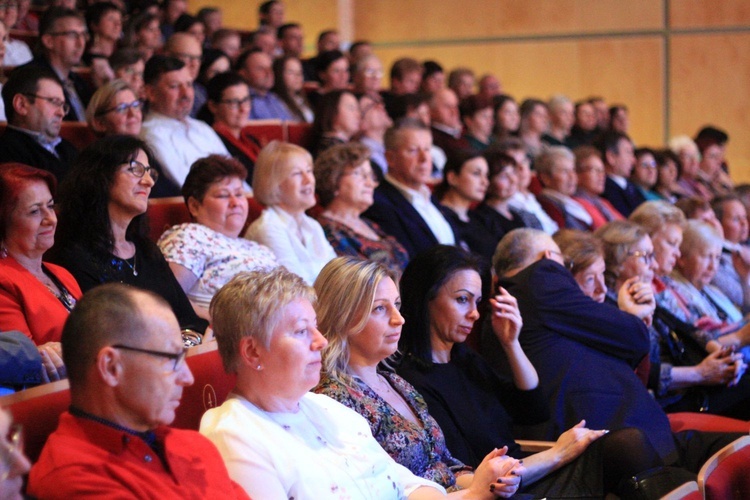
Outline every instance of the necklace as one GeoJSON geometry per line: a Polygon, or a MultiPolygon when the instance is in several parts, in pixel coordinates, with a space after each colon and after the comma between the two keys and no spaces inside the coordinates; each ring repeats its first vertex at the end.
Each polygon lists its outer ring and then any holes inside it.
{"type": "Polygon", "coordinates": [[[136,262],[137,257],[137,253],[133,255],[133,264],[131,265],[129,261],[129,259],[122,259],[128,266],[132,271],[133,276],[138,276],[138,273],[136,268],[137,260],[136,262]]]}

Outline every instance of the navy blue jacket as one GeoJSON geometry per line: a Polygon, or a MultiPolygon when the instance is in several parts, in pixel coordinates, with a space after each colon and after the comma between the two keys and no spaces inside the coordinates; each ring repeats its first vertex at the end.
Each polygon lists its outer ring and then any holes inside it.
{"type": "Polygon", "coordinates": [[[631,181],[627,181],[626,189],[622,188],[609,177],[607,177],[605,183],[605,190],[603,195],[626,219],[645,199],[643,195],[631,181]]]}

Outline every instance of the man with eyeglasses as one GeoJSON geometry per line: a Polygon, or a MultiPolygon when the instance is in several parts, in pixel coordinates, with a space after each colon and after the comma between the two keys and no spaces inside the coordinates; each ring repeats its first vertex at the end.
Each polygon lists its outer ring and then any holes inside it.
{"type": "Polygon", "coordinates": [[[275,119],[287,121],[295,121],[287,107],[279,97],[272,90],[275,79],[272,67],[272,60],[270,56],[258,48],[250,48],[241,53],[236,63],[236,71],[246,82],[250,88],[250,94],[252,102],[250,114],[250,119],[254,120],[265,119],[275,119]]]}
{"type": "Polygon", "coordinates": [[[187,364],[179,325],[169,305],[156,294],[117,283],[100,286],[90,291],[78,303],[65,325],[62,336],[63,356],[69,373],[71,404],[69,411],[61,415],[58,428],[49,438],[29,477],[28,494],[40,498],[120,497],[124,495],[141,498],[247,498],[243,490],[230,480],[225,465],[213,444],[196,432],[170,428],[184,388],[195,381],[187,364]]]}
{"type": "Polygon", "coordinates": [[[193,82],[189,69],[183,61],[173,57],[158,55],[151,58],[146,64],[144,74],[145,94],[149,104],[149,112],[143,123],[140,135],[152,148],[163,169],[163,173],[178,186],[182,186],[193,162],[211,154],[229,156],[229,152],[213,129],[205,123],[190,117],[194,97],[193,82]]]}
{"type": "Polygon", "coordinates": [[[47,9],[40,20],[39,36],[41,52],[29,65],[46,68],[54,72],[62,83],[65,99],[68,106],[64,119],[68,121],[85,121],[85,109],[93,93],[92,86],[72,70],[79,64],[89,36],[85,23],[77,13],[73,10],[57,7],[47,9]]]}
{"type": "Polygon", "coordinates": [[[207,99],[206,90],[204,86],[197,81],[200,70],[203,50],[199,41],[194,35],[186,32],[179,32],[172,35],[165,44],[164,49],[164,54],[181,60],[186,66],[193,81],[194,93],[194,100],[190,115],[195,118],[198,112],[205,103],[207,99]]]}
{"type": "Polygon", "coordinates": [[[8,125],[0,140],[0,159],[4,162],[18,162],[52,172],[60,182],[77,155],[77,149],[59,135],[63,119],[68,109],[62,86],[54,73],[48,68],[27,65],[14,70],[1,91],[8,121],[8,125]]]}

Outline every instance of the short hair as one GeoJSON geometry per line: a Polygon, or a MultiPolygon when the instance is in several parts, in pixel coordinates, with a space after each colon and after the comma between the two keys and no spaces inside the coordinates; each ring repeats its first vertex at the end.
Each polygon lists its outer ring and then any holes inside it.
{"type": "Polygon", "coordinates": [[[318,44],[322,42],[327,36],[334,34],[338,34],[338,31],[334,29],[329,29],[321,32],[319,34],[317,38],[317,42],[318,44]]]}
{"type": "Polygon", "coordinates": [[[701,152],[702,152],[712,145],[724,146],[728,142],[729,138],[728,134],[723,130],[713,126],[704,126],[697,134],[695,138],[695,142],[701,152]]]}
{"type": "Polygon", "coordinates": [[[239,358],[238,353],[241,340],[246,337],[251,337],[259,344],[267,348],[270,344],[273,332],[281,319],[281,313],[284,308],[295,300],[304,299],[315,305],[316,300],[315,291],[299,276],[289,271],[283,265],[271,270],[256,271],[239,273],[218,291],[211,300],[210,311],[214,333],[225,371],[229,373],[237,373],[239,366],[239,358]]]}
{"type": "Polygon", "coordinates": [[[196,16],[201,22],[205,23],[207,18],[211,15],[222,12],[220,8],[208,6],[202,8],[198,11],[196,16]]]}
{"type": "Polygon", "coordinates": [[[121,68],[133,65],[140,61],[145,61],[145,58],[143,54],[135,48],[126,47],[116,50],[109,58],[109,63],[112,69],[116,71],[121,68]]]}
{"type": "Polygon", "coordinates": [[[290,22],[292,23],[286,23],[280,26],[277,30],[277,39],[282,39],[285,34],[288,30],[297,28],[301,28],[301,24],[294,22],[290,22]]]}
{"type": "Polygon", "coordinates": [[[98,2],[91,5],[85,10],[85,22],[89,30],[93,31],[93,26],[98,25],[104,15],[111,11],[122,12],[118,6],[111,2],[107,1],[103,2],[98,2]]]}
{"type": "Polygon", "coordinates": [[[448,77],[447,86],[452,89],[457,86],[460,82],[461,78],[468,75],[473,77],[475,76],[474,71],[469,68],[465,67],[454,68],[449,74],[448,77]]]}
{"type": "Polygon", "coordinates": [[[145,295],[171,311],[169,304],[161,297],[149,291],[119,283],[108,283],[94,288],[86,293],[77,303],[64,325],[61,341],[63,353],[63,360],[66,367],[72,391],[78,390],[86,381],[86,374],[96,362],[99,351],[104,347],[115,344],[126,339],[136,339],[143,335],[148,319],[143,316],[139,309],[136,296],[145,295]]]}
{"type": "Polygon", "coordinates": [[[679,135],[674,137],[669,140],[668,145],[669,149],[677,155],[680,155],[684,149],[689,148],[693,148],[697,149],[697,146],[693,140],[689,136],[685,135],[679,135]]]}
{"type": "Polygon", "coordinates": [[[582,167],[583,162],[592,157],[598,157],[601,161],[602,157],[600,151],[596,148],[592,146],[587,145],[583,145],[575,148],[573,152],[575,159],[575,168],[577,173],[581,173],[582,167]]]}
{"type": "Polygon", "coordinates": [[[86,109],[86,120],[90,128],[94,131],[93,124],[94,120],[102,115],[105,110],[111,107],[113,101],[118,93],[129,89],[135,95],[133,89],[123,80],[116,79],[100,86],[92,96],[86,109]]]}
{"type": "Polygon", "coordinates": [[[39,21],[39,28],[38,36],[41,37],[52,32],[58,20],[71,17],[79,20],[83,23],[84,21],[78,12],[74,10],[61,7],[50,7],[44,11],[39,21]]]}
{"type": "Polygon", "coordinates": [[[437,62],[433,60],[427,60],[423,62],[423,78],[427,78],[432,75],[438,73],[444,73],[444,68],[437,62]]]}
{"type": "Polygon", "coordinates": [[[255,199],[264,205],[271,206],[278,204],[281,196],[279,184],[289,175],[291,158],[295,156],[301,156],[312,166],[312,157],[308,151],[301,147],[294,144],[278,141],[272,141],[261,150],[255,164],[252,183],[255,199]]]}
{"type": "Polygon", "coordinates": [[[706,200],[697,196],[690,197],[685,197],[680,199],[675,202],[675,206],[682,211],[687,219],[692,219],[696,218],[697,212],[711,210],[711,204],[706,200]]]}
{"type": "Polygon", "coordinates": [[[396,121],[396,123],[385,132],[384,139],[384,143],[386,151],[394,151],[398,149],[401,140],[401,136],[404,131],[411,130],[425,131],[431,133],[430,129],[419,120],[414,118],[403,118],[396,121]]]}
{"type": "Polygon", "coordinates": [[[405,58],[401,58],[397,60],[391,65],[390,76],[391,81],[396,80],[401,80],[408,74],[414,72],[419,72],[421,75],[423,71],[423,66],[415,59],[407,57],[405,58]]]}
{"type": "Polygon", "coordinates": [[[722,221],[724,214],[726,204],[733,201],[742,204],[742,201],[738,195],[734,194],[727,194],[714,198],[711,203],[711,206],[714,211],[716,216],[719,221],[722,221]]]}
{"type": "Polygon", "coordinates": [[[669,224],[674,224],[684,228],[686,220],[685,214],[680,209],[669,203],[664,201],[659,200],[657,201],[647,201],[638,206],[631,214],[628,219],[633,222],[640,225],[652,236],[669,224]]]}
{"type": "Polygon", "coordinates": [[[176,31],[167,39],[163,47],[163,49],[166,55],[170,55],[174,52],[177,52],[176,47],[181,43],[179,42],[187,41],[187,43],[195,43],[201,50],[201,55],[203,51],[201,46],[196,37],[185,31],[176,31]]]}
{"type": "Polygon", "coordinates": [[[354,381],[348,373],[349,355],[349,338],[362,332],[368,322],[375,298],[375,292],[382,280],[388,278],[397,283],[397,277],[381,263],[350,256],[341,256],[330,261],[322,269],[313,285],[318,299],[316,310],[318,317],[318,327],[328,341],[328,346],[323,352],[323,370],[333,379],[350,386],[354,386],[354,381]]]}
{"type": "Polygon", "coordinates": [[[448,181],[448,173],[452,173],[456,175],[460,174],[467,162],[477,158],[484,158],[483,153],[472,149],[454,151],[447,155],[447,159],[443,169],[443,177],[440,183],[434,189],[434,194],[437,199],[442,200],[446,193],[448,193],[451,187],[448,181]]]}
{"type": "Polygon", "coordinates": [[[547,109],[547,104],[543,101],[539,99],[535,98],[526,98],[521,104],[519,108],[519,113],[522,120],[523,120],[533,113],[536,108],[540,106],[547,109]]]}
{"type": "Polygon", "coordinates": [[[507,168],[511,168],[515,170],[517,163],[513,157],[498,149],[499,148],[490,147],[483,152],[482,155],[486,160],[488,164],[488,178],[490,181],[486,196],[487,199],[497,198],[498,194],[495,189],[492,179],[503,172],[507,168]]]}
{"type": "Polygon", "coordinates": [[[162,75],[174,71],[178,71],[185,67],[185,63],[181,60],[174,57],[162,55],[154,55],[146,62],[144,73],[144,82],[148,85],[154,85],[158,83],[162,75]]]}
{"type": "Polygon", "coordinates": [[[606,154],[608,153],[618,154],[620,142],[622,140],[626,140],[631,143],[633,142],[627,134],[614,130],[607,130],[598,137],[595,141],[594,146],[598,148],[606,163],[606,154]]]}
{"type": "Polygon", "coordinates": [[[614,290],[614,285],[622,270],[623,264],[628,257],[631,247],[636,244],[648,235],[647,231],[638,224],[627,220],[614,220],[606,224],[595,231],[594,235],[601,240],[604,251],[604,259],[606,268],[605,277],[608,286],[614,290]]]}
{"type": "Polygon", "coordinates": [[[634,150],[634,157],[639,158],[647,154],[653,156],[655,160],[656,154],[654,150],[654,149],[647,147],[640,147],[634,150]]]}
{"type": "Polygon", "coordinates": [[[29,95],[37,94],[39,87],[40,80],[49,80],[58,84],[62,89],[62,83],[52,69],[30,65],[15,68],[11,73],[9,78],[2,88],[2,98],[8,123],[14,124],[16,116],[15,110],[13,106],[13,99],[17,94],[29,95]]]}
{"type": "Polygon", "coordinates": [[[243,181],[247,178],[247,169],[236,159],[222,155],[217,154],[213,154],[206,157],[200,158],[192,164],[181,189],[181,193],[187,205],[190,197],[195,198],[198,202],[202,202],[209,187],[213,184],[229,177],[236,177],[243,181]]]}
{"type": "Polygon", "coordinates": [[[237,71],[244,69],[246,62],[252,55],[257,54],[265,54],[260,48],[256,47],[251,47],[241,52],[236,61],[234,69],[237,71]]]}
{"type": "Polygon", "coordinates": [[[258,13],[264,15],[268,15],[275,4],[280,3],[280,1],[278,0],[269,0],[260,4],[258,8],[258,13]]]}
{"type": "Polygon", "coordinates": [[[390,113],[393,119],[397,120],[406,116],[409,112],[414,110],[424,104],[429,104],[429,96],[422,93],[410,93],[408,94],[394,96],[392,107],[390,113]]]}
{"type": "Polygon", "coordinates": [[[246,82],[239,74],[230,71],[225,73],[220,73],[214,76],[208,83],[206,88],[208,100],[218,104],[222,100],[224,91],[228,88],[238,85],[248,86],[246,82]]]}
{"type": "Polygon", "coordinates": [[[549,110],[553,112],[561,109],[564,105],[569,104],[573,104],[570,98],[564,95],[559,94],[551,97],[547,104],[549,110]]]}
{"type": "Polygon", "coordinates": [[[501,239],[496,248],[492,258],[492,267],[497,277],[503,277],[510,271],[528,264],[530,260],[535,258],[534,253],[540,239],[545,239],[550,238],[546,233],[540,230],[531,228],[518,228],[509,232],[501,239]]]}
{"type": "Polygon", "coordinates": [[[203,24],[203,22],[196,17],[186,13],[180,15],[176,20],[174,24],[174,33],[185,33],[189,31],[194,25],[199,24],[203,24]]]}
{"type": "Polygon", "coordinates": [[[553,239],[560,249],[566,266],[571,272],[574,275],[586,270],[595,263],[598,258],[603,258],[604,253],[602,242],[598,239],[590,232],[572,229],[562,229],[553,234],[553,239]]]}
{"type": "Polygon", "coordinates": [[[42,182],[46,184],[52,196],[56,193],[57,182],[55,176],[50,172],[20,163],[6,163],[0,165],[0,242],[5,240],[10,222],[11,216],[19,200],[21,191],[34,182],[42,182]]]}
{"type": "Polygon", "coordinates": [[[220,28],[211,35],[210,43],[214,45],[223,40],[227,38],[234,37],[240,37],[239,32],[235,30],[226,28],[220,28]]]}
{"type": "Polygon", "coordinates": [[[503,138],[491,146],[502,152],[508,153],[510,151],[525,151],[524,144],[520,138],[513,136],[509,136],[503,138]]]}
{"type": "Polygon", "coordinates": [[[683,239],[679,250],[684,257],[691,254],[696,251],[701,251],[708,245],[722,247],[723,243],[723,238],[716,229],[712,225],[700,220],[689,219],[686,224],[683,233],[683,239]]]}
{"type": "Polygon", "coordinates": [[[442,286],[458,272],[466,270],[474,271],[480,274],[480,258],[458,246],[436,245],[417,255],[408,264],[400,281],[402,302],[401,313],[405,321],[399,343],[399,349],[403,355],[410,356],[419,363],[428,366],[432,365],[432,351],[429,329],[430,320],[429,311],[429,304],[438,294],[442,286]]]}
{"type": "MultiPolygon", "coordinates": [[[[326,51],[318,55],[317,60],[316,68],[316,72],[319,73],[326,71],[333,63],[341,59],[346,59],[345,53],[337,49],[335,50],[326,51]]],[[[347,67],[348,70],[348,64],[347,67]]]]}
{"type": "Polygon", "coordinates": [[[348,169],[353,169],[369,159],[370,151],[364,144],[353,142],[333,146],[322,152],[314,162],[314,172],[316,180],[316,189],[320,203],[324,207],[328,206],[334,199],[341,179],[348,169]]]}
{"type": "Polygon", "coordinates": [[[682,164],[680,159],[676,153],[670,149],[663,149],[655,152],[655,159],[657,163],[658,167],[664,167],[670,159],[675,165],[678,173],[677,179],[681,174],[682,168],[682,164]]]}
{"type": "Polygon", "coordinates": [[[552,175],[553,170],[560,160],[570,160],[571,162],[575,162],[575,157],[571,151],[565,146],[552,146],[540,154],[534,161],[534,165],[538,175],[552,175]]]}
{"type": "Polygon", "coordinates": [[[371,42],[367,40],[357,40],[351,44],[349,48],[349,52],[350,54],[354,54],[360,47],[371,45],[371,42]]]}
{"type": "Polygon", "coordinates": [[[459,112],[461,118],[472,117],[477,113],[485,109],[493,109],[493,104],[492,100],[480,95],[474,94],[463,99],[459,104],[459,112]]]}

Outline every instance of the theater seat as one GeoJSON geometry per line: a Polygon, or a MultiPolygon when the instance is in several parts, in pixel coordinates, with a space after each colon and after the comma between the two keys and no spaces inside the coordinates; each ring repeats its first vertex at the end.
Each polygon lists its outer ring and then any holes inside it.
{"type": "Polygon", "coordinates": [[[183,198],[179,197],[158,198],[150,200],[147,212],[147,216],[149,223],[149,236],[152,241],[156,242],[164,231],[174,225],[190,221],[191,217],[183,198]]]}
{"type": "Polygon", "coordinates": [[[248,126],[242,127],[241,134],[247,134],[253,137],[259,142],[262,147],[274,140],[285,141],[285,131],[283,123],[279,120],[252,120],[248,126]]]}
{"type": "Polygon", "coordinates": [[[196,381],[192,386],[184,388],[181,403],[176,412],[176,418],[172,425],[177,428],[198,430],[201,418],[204,412],[223,403],[236,382],[236,375],[227,375],[224,371],[216,342],[208,342],[207,344],[193,348],[189,352],[186,361],[196,381]]]}
{"type": "Polygon", "coordinates": [[[285,122],[287,128],[286,133],[287,141],[293,144],[295,144],[309,150],[312,142],[312,125],[307,123],[303,123],[285,122]]]}
{"type": "Polygon", "coordinates": [[[678,432],[686,430],[698,430],[708,432],[729,432],[748,433],[750,430],[750,422],[710,414],[693,412],[680,412],[668,414],[672,432],[678,432]]]}
{"type": "Polygon", "coordinates": [[[748,470],[750,462],[750,436],[743,436],[725,447],[711,457],[702,467],[698,475],[698,483],[703,493],[705,499],[727,500],[736,499],[750,499],[750,474],[748,470]]]}
{"type": "Polygon", "coordinates": [[[661,500],[702,500],[703,496],[696,481],[691,481],[681,485],[661,498],[661,500]]]}
{"type": "Polygon", "coordinates": [[[84,149],[97,140],[97,138],[93,131],[89,128],[87,123],[83,122],[63,122],[60,131],[60,136],[70,142],[80,151],[84,149]]]}

